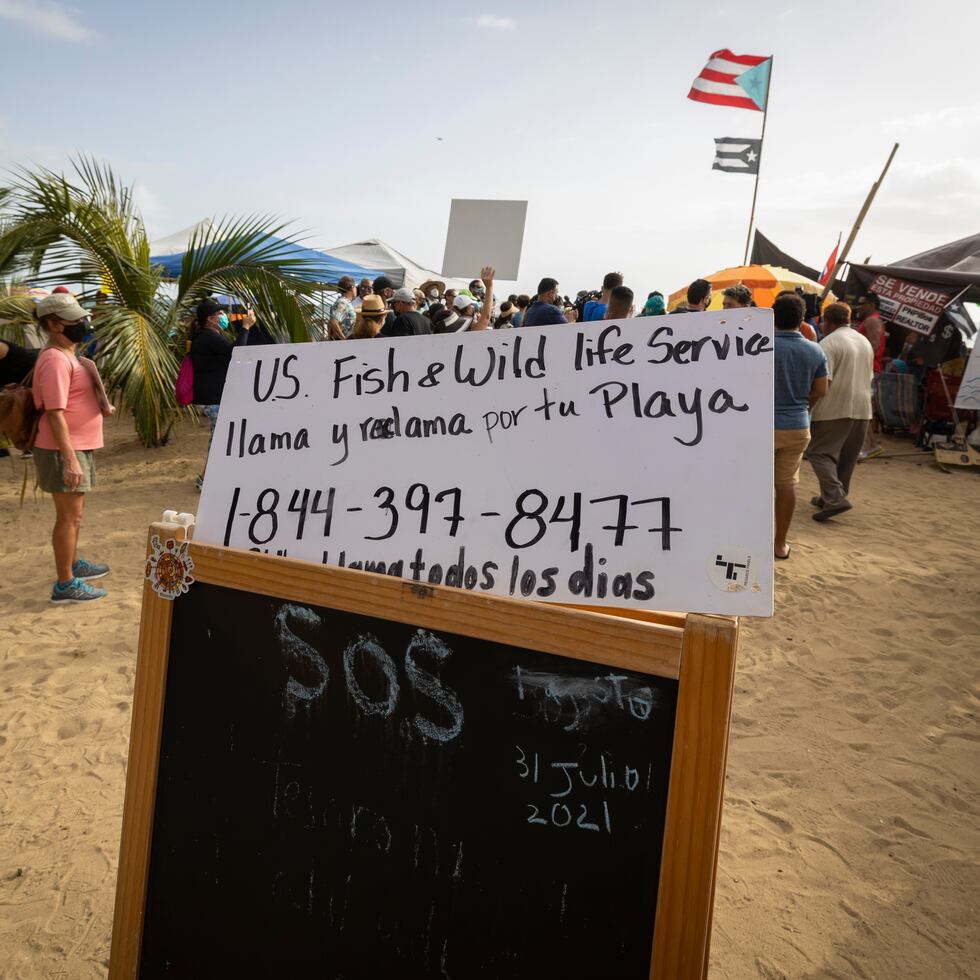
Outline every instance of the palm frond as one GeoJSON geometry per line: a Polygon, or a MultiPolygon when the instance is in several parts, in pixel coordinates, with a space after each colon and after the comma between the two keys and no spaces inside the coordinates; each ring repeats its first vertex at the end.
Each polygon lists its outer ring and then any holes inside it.
{"type": "Polygon", "coordinates": [[[215,275],[204,282],[212,291],[234,295],[244,305],[253,309],[259,322],[267,332],[279,342],[304,342],[314,338],[313,317],[315,310],[308,297],[311,290],[309,286],[298,288],[294,285],[285,283],[270,270],[247,270],[239,272],[228,271],[215,275]]]}
{"type": "Polygon", "coordinates": [[[298,252],[299,242],[285,233],[285,225],[264,215],[229,217],[195,235],[184,258],[175,301],[161,297],[161,268],[151,266],[148,237],[131,186],[121,183],[108,165],[80,156],[70,177],[42,168],[17,170],[8,185],[0,188],[0,276],[22,275],[38,285],[81,284],[83,301],[109,281],[113,300],[94,323],[101,368],[107,388],[120,397],[123,409],[133,412],[140,440],[147,446],[162,444],[179,411],[173,391],[183,342],[182,319],[198,299],[212,291],[229,292],[254,308],[262,323],[278,339],[306,340],[311,336],[312,308],[308,298],[317,277],[315,264],[298,252]]]}
{"type": "Polygon", "coordinates": [[[27,332],[34,324],[33,312],[34,308],[34,301],[32,296],[8,292],[8,287],[2,287],[0,294],[0,336],[23,346],[27,341],[27,332]]]}
{"type": "Polygon", "coordinates": [[[134,415],[138,434],[143,444],[149,446],[162,444],[178,412],[174,391],[174,385],[179,364],[175,336],[170,336],[170,319],[159,311],[137,311],[114,305],[98,319],[95,328],[100,366],[109,392],[120,397],[121,407],[134,415]]]}
{"type": "Polygon", "coordinates": [[[148,261],[149,246],[142,220],[135,208],[131,189],[119,184],[109,168],[82,157],[75,165],[78,183],[44,168],[20,171],[13,185],[17,202],[13,210],[22,228],[32,232],[29,268],[34,279],[41,285],[55,285],[66,280],[81,283],[91,293],[102,287],[103,279],[108,279],[116,296],[128,307],[137,308],[153,299],[159,285],[159,275],[150,269],[148,261]]]}
{"type": "Polygon", "coordinates": [[[316,263],[296,253],[300,243],[296,238],[284,235],[286,224],[270,224],[274,219],[267,215],[256,214],[242,217],[227,217],[209,226],[196,230],[188,244],[178,282],[178,303],[182,304],[206,289],[209,281],[229,272],[241,274],[251,270],[258,272],[272,272],[281,280],[302,289],[316,279],[316,263]]]}

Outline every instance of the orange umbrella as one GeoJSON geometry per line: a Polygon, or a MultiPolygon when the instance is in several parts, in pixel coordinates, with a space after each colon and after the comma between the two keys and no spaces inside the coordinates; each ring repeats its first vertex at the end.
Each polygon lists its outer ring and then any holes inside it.
{"type": "MultiPolygon", "coordinates": [[[[725,287],[741,283],[750,288],[757,306],[770,309],[778,293],[785,289],[794,289],[799,285],[807,292],[819,293],[823,289],[819,284],[780,267],[764,265],[749,265],[724,269],[705,277],[713,286],[713,296],[709,309],[722,309],[722,293],[725,287]]],[[[669,295],[668,307],[671,311],[680,303],[686,300],[687,286],[669,295]]],[[[828,302],[832,300],[832,294],[828,294],[828,302]]]]}

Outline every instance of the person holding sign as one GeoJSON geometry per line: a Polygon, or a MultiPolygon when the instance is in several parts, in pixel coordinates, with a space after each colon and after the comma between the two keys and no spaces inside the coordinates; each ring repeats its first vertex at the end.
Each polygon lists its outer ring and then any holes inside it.
{"type": "Polygon", "coordinates": [[[810,411],[828,389],[828,373],[826,357],[819,345],[806,339],[800,332],[805,312],[804,302],[797,295],[780,295],[774,303],[774,400],[775,420],[774,447],[775,525],[774,558],[784,561],[790,557],[791,549],[786,540],[795,509],[796,498],[795,487],[799,480],[799,471],[803,455],[810,441],[810,411]]]}
{"type": "MultiPolygon", "coordinates": [[[[486,330],[490,328],[490,316],[493,304],[492,298],[495,270],[488,266],[480,270],[487,298],[479,315],[476,315],[476,306],[472,296],[461,294],[455,297],[452,307],[431,322],[431,329],[416,332],[441,333],[486,330]]],[[[404,334],[388,332],[389,328],[387,324],[381,334],[383,336],[399,336],[404,334]]],[[[408,310],[413,310],[414,306],[405,305],[408,310]]],[[[396,292],[394,304],[399,296],[396,292]]],[[[425,317],[420,317],[428,323],[425,317]]]]}

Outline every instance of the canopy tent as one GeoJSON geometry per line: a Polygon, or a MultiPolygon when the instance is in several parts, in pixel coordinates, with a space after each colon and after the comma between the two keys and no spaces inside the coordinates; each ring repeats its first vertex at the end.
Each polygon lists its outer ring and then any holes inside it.
{"type": "Polygon", "coordinates": [[[962,335],[968,342],[977,335],[978,329],[965,304],[980,303],[980,234],[975,234],[948,244],[922,252],[888,265],[866,264],[851,264],[848,281],[849,291],[857,292],[868,288],[880,274],[908,281],[925,288],[951,290],[959,295],[945,308],[944,316],[960,329],[962,335]]]}
{"type": "Polygon", "coordinates": [[[866,288],[877,274],[885,274],[933,287],[950,286],[966,291],[960,298],[962,302],[975,303],[980,302],[980,233],[909,257],[888,265],[864,264],[851,264],[851,275],[855,277],[862,288],[866,288]]]}
{"type": "MultiPolygon", "coordinates": [[[[406,286],[413,289],[419,287],[428,280],[436,280],[446,283],[447,288],[466,289],[471,280],[448,278],[437,272],[424,268],[381,240],[374,238],[326,250],[325,254],[350,262],[361,264],[379,269],[398,286],[406,286]]],[[[474,278],[478,277],[480,270],[474,270],[474,278]]]]}
{"type": "MultiPolygon", "coordinates": [[[[374,279],[384,271],[375,265],[367,267],[321,251],[273,237],[263,244],[264,249],[269,242],[281,243],[280,256],[292,259],[303,259],[309,261],[309,267],[301,277],[317,283],[335,283],[344,275],[357,279],[366,278],[374,279]]],[[[173,279],[179,277],[184,257],[187,252],[189,244],[194,235],[209,230],[212,225],[210,219],[205,219],[164,239],[151,243],[151,264],[163,266],[165,277],[173,279]]]]}
{"type": "Polygon", "coordinates": [[[187,251],[191,240],[195,235],[199,236],[211,230],[214,225],[212,219],[206,218],[188,227],[163,238],[150,243],[151,262],[161,261],[162,257],[181,255],[187,251]]]}
{"type": "MultiPolygon", "coordinates": [[[[750,260],[751,264],[775,266],[786,269],[814,282],[818,281],[821,273],[816,269],[807,266],[781,250],[756,228],[754,235],[750,260]]],[[[839,279],[833,282],[833,291],[839,296],[845,295],[844,281],[839,279]]]]}
{"type": "MultiPolygon", "coordinates": [[[[787,289],[794,290],[799,287],[808,293],[819,294],[823,288],[819,283],[795,272],[775,266],[755,264],[725,269],[705,277],[713,285],[713,295],[709,310],[722,309],[723,289],[731,285],[742,284],[750,288],[757,307],[770,308],[779,292],[787,289]]],[[[686,299],[687,285],[669,295],[668,309],[673,310],[686,299]]],[[[833,300],[833,294],[828,294],[828,301],[833,300]]]]}

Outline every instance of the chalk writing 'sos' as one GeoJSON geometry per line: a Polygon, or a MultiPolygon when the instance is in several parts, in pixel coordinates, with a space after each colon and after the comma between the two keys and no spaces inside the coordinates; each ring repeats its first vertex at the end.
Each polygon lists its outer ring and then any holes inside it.
{"type": "MultiPolygon", "coordinates": [[[[413,702],[430,703],[433,717],[417,712],[408,722],[410,731],[439,742],[450,742],[459,735],[463,727],[463,708],[454,692],[445,686],[435,671],[453,653],[443,641],[428,631],[420,629],[415,632],[404,651],[403,668],[406,681],[413,694],[413,702]]],[[[323,654],[313,644],[311,636],[324,625],[322,619],[308,607],[285,603],[276,615],[276,634],[289,666],[283,698],[284,709],[288,717],[295,717],[299,708],[307,711],[326,698],[332,673],[323,654]]],[[[383,718],[392,716],[400,704],[401,683],[395,661],[373,636],[366,634],[355,639],[346,646],[342,659],[344,685],[361,717],[377,716],[383,718]],[[370,689],[367,675],[371,675],[370,689]]]]}

